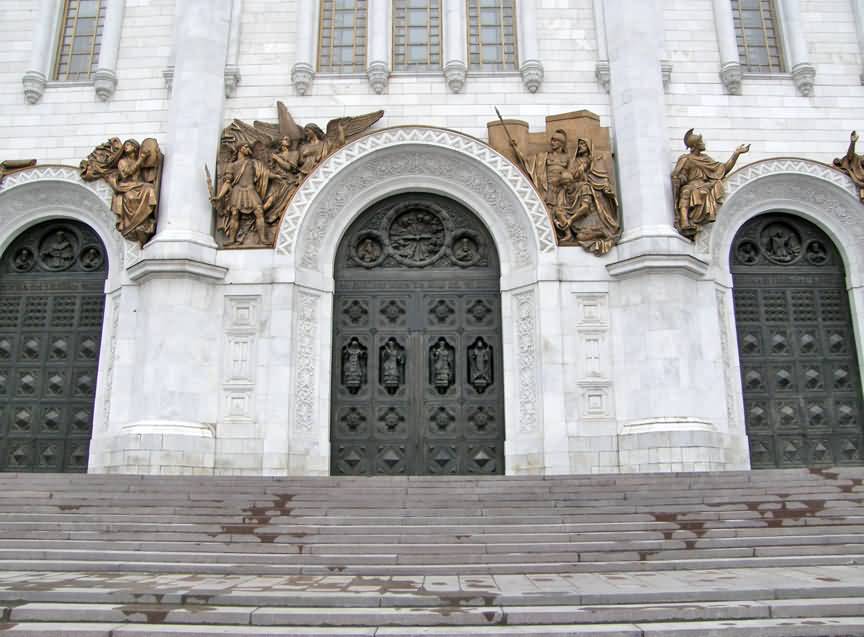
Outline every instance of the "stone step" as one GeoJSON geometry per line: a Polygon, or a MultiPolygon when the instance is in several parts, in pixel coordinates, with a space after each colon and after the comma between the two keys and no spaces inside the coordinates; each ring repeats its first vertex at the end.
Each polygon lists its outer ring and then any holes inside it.
{"type": "Polygon", "coordinates": [[[787,618],[856,617],[864,620],[864,598],[803,599],[605,605],[535,605],[525,606],[511,605],[409,606],[385,608],[356,607],[274,606],[191,605],[124,603],[78,603],[26,602],[0,608],[7,622],[101,622],[108,623],[229,625],[240,626],[366,626],[370,627],[407,626],[427,627],[448,626],[607,624],[627,623],[770,619],[787,618]]]}
{"type": "Polygon", "coordinates": [[[229,574],[265,576],[276,575],[310,575],[383,576],[412,574],[419,570],[429,574],[462,575],[483,575],[516,574],[531,572],[552,574],[571,573],[620,573],[764,567],[784,567],[795,568],[803,566],[864,565],[864,554],[799,555],[763,556],[650,560],[622,558],[614,561],[568,561],[564,562],[516,561],[504,561],[481,563],[452,562],[453,558],[446,558],[434,563],[406,563],[383,559],[350,561],[322,560],[320,565],[306,562],[286,563],[215,563],[211,562],[87,560],[9,559],[0,561],[0,571],[40,570],[53,571],[77,571],[84,570],[103,573],[162,573],[185,574],[192,573],[224,575],[229,574]]]}
{"type": "Polygon", "coordinates": [[[692,532],[678,531],[671,533],[668,538],[662,533],[645,532],[628,535],[598,534],[575,535],[571,534],[501,535],[436,536],[432,535],[416,536],[383,535],[377,536],[321,536],[292,534],[273,536],[265,530],[248,535],[226,535],[214,538],[207,536],[179,541],[166,540],[159,535],[142,533],[132,540],[119,539],[118,534],[104,534],[90,538],[75,536],[59,539],[56,534],[48,533],[43,537],[36,537],[33,532],[19,539],[8,535],[0,539],[0,549],[47,550],[60,550],[64,549],[93,551],[105,549],[105,540],[110,538],[113,550],[166,552],[274,553],[291,552],[287,546],[294,546],[302,554],[425,552],[440,550],[453,554],[463,552],[540,552],[553,549],[582,551],[587,547],[594,551],[619,550],[683,549],[752,548],[757,551],[764,547],[824,547],[836,545],[858,545],[864,542],[864,526],[860,532],[833,534],[826,533],[799,535],[794,532],[802,527],[790,527],[782,534],[724,538],[701,538],[692,532]]]}
{"type": "Polygon", "coordinates": [[[840,617],[816,620],[792,619],[733,620],[697,622],[673,622],[650,624],[635,624],[531,626],[423,627],[285,627],[150,625],[85,623],[78,624],[58,623],[50,624],[34,623],[0,624],[0,630],[12,637],[293,637],[860,637],[864,636],[864,619],[840,617]]]}

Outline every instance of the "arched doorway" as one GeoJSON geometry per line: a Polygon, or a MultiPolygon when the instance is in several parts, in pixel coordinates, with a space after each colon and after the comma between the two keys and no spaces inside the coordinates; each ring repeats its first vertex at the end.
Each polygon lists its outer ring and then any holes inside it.
{"type": "Polygon", "coordinates": [[[86,471],[91,433],[104,307],[104,287],[108,266],[105,248],[97,234],[85,224],[71,220],[55,220],[34,225],[15,239],[0,259],[0,471],[86,471]]]}
{"type": "Polygon", "coordinates": [[[501,322],[498,255],[488,231],[472,212],[448,198],[429,194],[408,194],[387,198],[361,214],[344,235],[336,256],[331,399],[331,471],[332,475],[489,474],[504,473],[504,421],[501,322]]]}
{"type": "Polygon", "coordinates": [[[746,423],[752,468],[825,466],[862,463],[862,405],[861,386],[843,263],[837,249],[825,233],[811,223],[788,214],[763,214],[742,225],[732,244],[730,258],[746,423]]]}

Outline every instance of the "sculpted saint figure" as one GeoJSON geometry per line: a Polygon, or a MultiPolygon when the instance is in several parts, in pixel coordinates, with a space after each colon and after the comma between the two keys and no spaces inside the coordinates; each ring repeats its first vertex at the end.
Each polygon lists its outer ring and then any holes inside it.
{"type": "Polygon", "coordinates": [[[158,194],[163,157],[155,139],[148,138],[139,144],[135,139],[128,139],[121,144],[119,139],[115,137],[97,146],[80,165],[81,178],[87,181],[103,178],[114,191],[112,210],[117,216],[116,227],[125,238],[138,242],[142,246],[155,234],[157,218],[158,194]]]}
{"type": "Polygon", "coordinates": [[[342,378],[343,385],[348,389],[350,393],[356,394],[365,382],[366,376],[366,351],[357,337],[352,337],[348,344],[343,349],[342,361],[343,365],[342,378]]]}
{"type": "Polygon", "coordinates": [[[222,187],[211,199],[213,205],[221,204],[223,221],[221,225],[227,236],[226,246],[237,242],[241,223],[241,215],[254,215],[255,230],[262,245],[269,245],[270,239],[264,217],[263,199],[267,191],[270,175],[270,171],[258,160],[253,158],[251,147],[244,143],[239,149],[237,159],[225,171],[225,175],[230,175],[229,179],[223,178],[222,187]]]}
{"type": "Polygon", "coordinates": [[[315,124],[297,125],[283,102],[277,102],[278,124],[256,121],[251,125],[235,119],[223,130],[216,173],[221,185],[214,193],[208,177],[208,185],[217,218],[217,235],[223,246],[250,248],[270,247],[276,234],[276,228],[294,195],[304,180],[327,157],[347,142],[364,132],[384,115],[382,110],[354,117],[339,117],[328,122],[326,133],[315,124]],[[231,188],[222,194],[223,175],[229,170],[233,173],[231,188]]]}
{"type": "Polygon", "coordinates": [[[432,366],[432,383],[440,393],[444,393],[450,386],[453,382],[453,353],[443,338],[439,339],[430,351],[432,366]]]}
{"type": "Polygon", "coordinates": [[[577,140],[577,149],[570,166],[572,180],[565,184],[557,206],[555,225],[561,239],[569,239],[595,254],[605,254],[613,247],[620,235],[620,224],[618,220],[618,203],[614,188],[606,172],[596,166],[589,141],[581,138],[577,140]]]}
{"type": "Polygon", "coordinates": [[[857,132],[853,130],[850,135],[850,143],[845,156],[833,160],[834,166],[847,173],[848,175],[859,189],[859,198],[864,203],[864,156],[860,155],[855,152],[856,148],[856,143],[859,138],[857,132]]]}
{"type": "Polygon", "coordinates": [[[395,339],[391,337],[387,341],[381,350],[380,355],[380,375],[381,383],[389,394],[394,394],[402,382],[402,371],[405,360],[403,351],[395,339]]]}
{"type": "Polygon", "coordinates": [[[595,254],[601,255],[606,253],[617,243],[621,230],[618,215],[618,203],[614,187],[607,173],[596,164],[589,140],[581,138],[577,139],[575,152],[570,150],[567,132],[557,128],[550,137],[548,151],[540,152],[526,158],[511,137],[511,146],[517,158],[517,162],[533,182],[550,213],[557,237],[561,245],[578,245],[595,254]]]}
{"type": "Polygon", "coordinates": [[[702,225],[715,222],[718,207],[723,202],[724,192],[723,179],[732,170],[740,155],[749,152],[750,144],[739,145],[726,163],[716,161],[704,153],[706,147],[702,137],[690,129],[684,136],[684,144],[690,152],[680,156],[672,173],[673,198],[676,206],[675,226],[682,235],[692,239],[702,225]]]}

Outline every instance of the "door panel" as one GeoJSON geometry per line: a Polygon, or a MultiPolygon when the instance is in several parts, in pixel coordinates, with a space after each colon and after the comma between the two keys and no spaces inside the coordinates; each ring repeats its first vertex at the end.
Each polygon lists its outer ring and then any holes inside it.
{"type": "Polygon", "coordinates": [[[861,464],[864,423],[861,417],[861,386],[842,261],[831,241],[819,228],[793,216],[773,214],[757,217],[743,226],[733,244],[731,260],[734,283],[735,311],[747,427],[753,468],[861,464]]]}
{"type": "Polygon", "coordinates": [[[10,245],[0,262],[0,421],[0,471],[86,471],[89,451],[104,306],[104,283],[107,271],[104,249],[97,235],[83,224],[70,221],[41,223],[27,230],[10,245]]]}
{"type": "Polygon", "coordinates": [[[426,195],[408,195],[386,200],[360,217],[347,232],[337,256],[335,309],[331,441],[333,474],[430,474],[503,473],[503,403],[498,259],[487,231],[469,211],[445,198],[426,195]]]}

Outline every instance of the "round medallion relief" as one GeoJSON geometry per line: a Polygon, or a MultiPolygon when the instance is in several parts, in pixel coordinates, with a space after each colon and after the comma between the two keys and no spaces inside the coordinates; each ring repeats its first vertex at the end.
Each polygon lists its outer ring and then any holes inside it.
{"type": "Polygon", "coordinates": [[[388,238],[393,256],[398,262],[411,266],[424,266],[435,262],[441,255],[445,247],[446,230],[443,222],[439,215],[427,209],[421,208],[412,208],[396,214],[390,223],[388,231],[388,238]]]}
{"type": "Polygon", "coordinates": [[[47,271],[60,271],[69,268],[76,260],[78,244],[78,239],[72,232],[64,229],[58,229],[47,234],[39,244],[39,258],[42,265],[47,271]]]}
{"type": "Polygon", "coordinates": [[[800,257],[802,249],[801,238],[798,232],[788,224],[775,222],[769,224],[761,231],[760,242],[763,248],[763,252],[767,259],[777,264],[788,264],[796,260],[800,257]]]}

